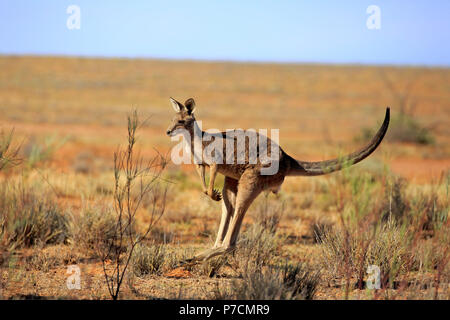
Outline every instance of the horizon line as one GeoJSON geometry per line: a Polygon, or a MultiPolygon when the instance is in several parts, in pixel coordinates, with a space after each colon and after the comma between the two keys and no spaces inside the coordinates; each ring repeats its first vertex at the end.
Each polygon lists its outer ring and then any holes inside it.
{"type": "Polygon", "coordinates": [[[148,60],[155,61],[178,62],[205,63],[253,64],[256,65],[309,65],[348,66],[384,67],[415,68],[442,69],[449,69],[450,65],[434,64],[391,63],[383,62],[378,63],[374,62],[358,62],[318,61],[271,60],[269,59],[254,60],[250,59],[222,58],[204,58],[206,59],[187,57],[183,58],[179,57],[145,56],[138,55],[134,56],[128,55],[96,55],[74,54],[50,53],[52,54],[42,53],[6,53],[0,52],[0,57],[19,57],[42,58],[65,58],[109,60],[117,59],[118,60],[148,60]]]}

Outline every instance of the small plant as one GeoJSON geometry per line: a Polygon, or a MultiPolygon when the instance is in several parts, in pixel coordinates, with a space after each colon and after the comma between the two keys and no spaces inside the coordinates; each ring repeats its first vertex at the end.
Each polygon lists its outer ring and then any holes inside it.
{"type": "Polygon", "coordinates": [[[438,230],[447,224],[448,220],[449,196],[440,198],[436,188],[432,188],[429,192],[419,192],[412,196],[409,202],[410,210],[409,219],[415,222],[415,225],[420,229],[417,231],[424,231],[424,236],[426,237],[431,236],[438,230]]]}
{"type": "Polygon", "coordinates": [[[395,176],[393,176],[392,179],[388,179],[382,206],[381,211],[381,217],[383,221],[387,221],[390,219],[394,219],[399,222],[403,222],[405,218],[407,220],[408,204],[406,193],[406,180],[395,176]]]}
{"type": "MultiPolygon", "coordinates": [[[[115,224],[116,222],[115,217],[110,208],[98,206],[100,207],[91,207],[83,210],[77,214],[72,214],[69,220],[69,227],[70,241],[73,245],[90,254],[101,254],[106,246],[111,242],[115,234],[115,224]]],[[[133,228],[133,225],[129,227],[133,228]]]]}
{"type": "Polygon", "coordinates": [[[14,131],[13,130],[8,134],[0,133],[0,171],[8,167],[16,166],[20,161],[18,157],[19,148],[12,148],[12,143],[14,131]]]}
{"type": "Polygon", "coordinates": [[[34,189],[24,189],[22,185],[18,187],[3,185],[0,189],[0,216],[2,243],[12,249],[25,246],[29,247],[38,243],[49,244],[64,243],[68,237],[67,219],[65,214],[50,194],[36,192],[34,189]]]}
{"type": "Polygon", "coordinates": [[[365,271],[369,265],[376,265],[380,267],[381,271],[381,278],[385,287],[388,281],[393,281],[398,275],[406,272],[412,257],[409,249],[408,242],[403,233],[391,219],[387,224],[384,224],[379,228],[363,230],[357,230],[353,229],[347,230],[340,228],[334,229],[323,238],[322,247],[323,253],[322,257],[324,266],[334,277],[341,278],[357,278],[357,282],[361,290],[366,275],[365,271]]]}
{"type": "Polygon", "coordinates": [[[270,231],[273,235],[277,229],[282,217],[285,210],[285,203],[283,202],[275,201],[273,202],[269,200],[269,193],[266,193],[262,200],[263,201],[258,202],[258,206],[256,208],[256,213],[255,218],[256,222],[260,225],[265,229],[270,231]]]}
{"type": "Polygon", "coordinates": [[[260,271],[264,266],[268,265],[273,261],[278,244],[276,235],[258,224],[253,224],[243,233],[240,240],[238,241],[237,248],[230,260],[231,265],[242,274],[260,271]]]}
{"type": "MultiPolygon", "coordinates": [[[[164,261],[164,269],[167,270],[171,270],[180,266],[180,261],[185,261],[191,257],[194,253],[194,249],[192,248],[180,248],[170,249],[170,247],[166,247],[164,261]]],[[[192,266],[187,266],[185,268],[190,271],[191,267],[192,266]]]]}
{"type": "Polygon", "coordinates": [[[287,264],[282,268],[283,276],[283,283],[286,287],[292,289],[292,297],[300,297],[306,300],[312,300],[315,296],[318,284],[320,280],[320,271],[314,271],[309,267],[304,264],[298,264],[293,266],[287,264]]]}
{"type": "Polygon", "coordinates": [[[329,221],[327,219],[321,218],[322,219],[317,219],[316,222],[311,225],[312,230],[313,238],[316,243],[322,243],[327,234],[331,232],[333,227],[333,224],[329,221]]]}
{"type": "Polygon", "coordinates": [[[132,266],[133,272],[136,276],[141,277],[145,275],[158,273],[161,269],[163,265],[165,256],[165,248],[163,244],[159,245],[144,246],[143,244],[138,244],[135,248],[132,259],[132,266]]]}
{"type": "Polygon", "coordinates": [[[312,271],[304,265],[299,264],[295,266],[284,265],[283,267],[269,267],[257,272],[251,272],[244,275],[242,279],[232,281],[230,286],[221,288],[218,285],[213,293],[213,298],[220,300],[228,300],[232,299],[243,300],[308,300],[313,299],[320,279],[319,273],[312,271]]]}
{"type": "Polygon", "coordinates": [[[114,154],[114,204],[115,222],[111,239],[102,251],[101,257],[105,279],[109,293],[113,300],[118,300],[121,286],[135,249],[138,244],[148,236],[153,227],[163,215],[165,207],[167,188],[161,189],[159,179],[167,163],[164,157],[159,154],[145,165],[142,158],[136,156],[134,149],[136,142],[136,132],[139,127],[137,112],[135,110],[128,118],[128,146],[124,149],[119,149],[114,154]],[[146,210],[149,218],[147,227],[142,234],[134,233],[132,227],[136,214],[141,209],[146,210]],[[145,207],[142,205],[145,199],[145,207]]]}
{"type": "Polygon", "coordinates": [[[37,246],[33,248],[33,252],[31,256],[27,257],[26,262],[26,270],[38,270],[43,272],[47,272],[51,269],[56,267],[62,264],[62,258],[57,255],[51,253],[51,252],[44,250],[42,246],[37,245],[37,246]]]}

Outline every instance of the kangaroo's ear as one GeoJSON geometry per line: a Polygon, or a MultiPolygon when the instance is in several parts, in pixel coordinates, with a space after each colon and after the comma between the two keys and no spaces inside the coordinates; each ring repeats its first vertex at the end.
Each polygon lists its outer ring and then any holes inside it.
{"type": "Polygon", "coordinates": [[[185,105],[186,108],[189,115],[190,115],[194,112],[195,108],[195,102],[193,98],[188,98],[190,99],[186,100],[185,105]]]}
{"type": "Polygon", "coordinates": [[[180,113],[184,108],[184,106],[182,104],[171,97],[170,96],[170,101],[172,105],[172,106],[177,113],[180,113]]]}

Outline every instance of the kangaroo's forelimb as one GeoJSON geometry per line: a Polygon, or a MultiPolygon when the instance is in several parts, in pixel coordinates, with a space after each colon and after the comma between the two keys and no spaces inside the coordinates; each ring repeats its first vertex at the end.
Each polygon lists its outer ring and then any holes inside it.
{"type": "Polygon", "coordinates": [[[204,165],[196,164],[195,163],[195,167],[198,174],[202,183],[203,191],[206,195],[207,191],[207,188],[205,180],[205,167],[204,165]]]}
{"type": "Polygon", "coordinates": [[[206,184],[205,177],[205,165],[196,164],[195,166],[198,173],[202,182],[203,192],[207,195],[212,199],[216,201],[220,201],[222,198],[221,193],[217,190],[214,189],[215,177],[216,179],[217,173],[217,164],[211,164],[210,167],[210,174],[209,183],[208,187],[206,184]]]}
{"type": "Polygon", "coordinates": [[[210,165],[210,177],[209,184],[208,193],[207,193],[211,198],[212,199],[216,201],[220,201],[222,198],[221,193],[217,190],[214,189],[215,177],[216,179],[217,173],[217,164],[214,164],[214,163],[210,165]]]}

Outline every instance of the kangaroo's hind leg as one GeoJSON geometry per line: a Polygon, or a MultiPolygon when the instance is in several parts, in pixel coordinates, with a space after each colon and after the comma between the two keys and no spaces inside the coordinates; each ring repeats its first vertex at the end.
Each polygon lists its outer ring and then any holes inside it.
{"type": "Polygon", "coordinates": [[[259,178],[259,174],[252,171],[247,171],[242,176],[239,182],[234,213],[226,234],[222,244],[222,248],[224,252],[232,250],[235,247],[243,220],[246,213],[251,204],[264,189],[259,178]]]}
{"type": "Polygon", "coordinates": [[[224,185],[222,191],[222,212],[221,219],[215,243],[213,248],[203,251],[192,258],[182,262],[182,264],[194,264],[200,261],[210,258],[217,250],[217,248],[221,247],[224,238],[227,232],[229,224],[233,216],[236,199],[238,181],[229,177],[225,177],[224,185]]]}
{"type": "Polygon", "coordinates": [[[201,260],[207,260],[213,257],[229,252],[234,249],[236,244],[241,225],[246,212],[251,204],[262,191],[264,188],[259,176],[259,173],[252,170],[249,170],[242,176],[238,183],[233,215],[230,218],[226,232],[222,233],[220,237],[223,237],[222,244],[211,249],[201,253],[196,259],[201,260]]]}
{"type": "Polygon", "coordinates": [[[214,248],[221,246],[224,238],[228,229],[229,224],[234,212],[237,190],[238,181],[229,177],[225,177],[225,180],[222,192],[223,201],[222,204],[222,214],[220,224],[215,243],[214,248]]]}

